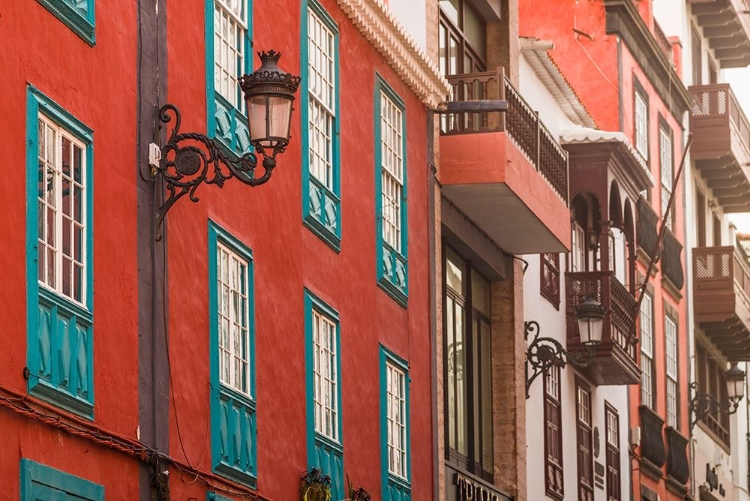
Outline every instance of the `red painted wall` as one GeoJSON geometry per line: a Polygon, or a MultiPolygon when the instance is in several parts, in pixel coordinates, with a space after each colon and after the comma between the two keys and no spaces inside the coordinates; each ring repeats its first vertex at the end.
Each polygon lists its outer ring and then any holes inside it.
{"type": "MultiPolygon", "coordinates": [[[[298,497],[299,478],[307,467],[303,287],[310,289],[340,313],[342,409],[345,472],[355,484],[364,486],[377,500],[381,497],[380,448],[379,342],[410,362],[412,498],[432,499],[432,455],[427,198],[426,114],[420,102],[331,0],[321,3],[338,24],[340,32],[341,208],[342,226],[341,252],[337,254],[302,224],[300,113],[294,110],[291,146],[278,159],[278,165],[269,184],[253,189],[231,180],[221,191],[212,185],[199,188],[200,204],[181,201],[168,214],[169,281],[169,325],[176,404],[172,409],[171,448],[176,457],[182,457],[174,416],[176,410],[187,458],[210,469],[208,345],[209,341],[207,230],[209,217],[253,249],[254,265],[258,455],[258,483],[261,494],[280,501],[298,497]],[[409,307],[405,310],[377,286],[374,145],[374,87],[377,70],[406,103],[409,237],[409,307]]],[[[183,111],[183,130],[206,130],[204,31],[182,29],[203,18],[203,2],[188,3],[168,0],[169,99],[183,111]]],[[[253,1],[253,50],[276,49],[283,53],[280,64],[287,72],[300,73],[300,6],[298,1],[253,1]]],[[[201,486],[172,483],[172,493],[175,499],[201,495],[201,486]]]]}
{"type": "MultiPolygon", "coordinates": [[[[0,206],[7,222],[0,227],[2,283],[0,290],[0,313],[5,322],[0,353],[0,385],[25,394],[27,382],[21,377],[27,360],[26,218],[26,91],[28,82],[94,130],[94,291],[94,360],[95,424],[134,439],[136,434],[138,409],[137,394],[137,315],[135,166],[136,104],[136,7],[134,2],[96,2],[96,45],[92,48],[38,2],[3,2],[0,23],[4,46],[0,60],[4,85],[0,102],[0,128],[3,132],[6,175],[0,186],[0,206]]],[[[137,462],[132,458],[75,437],[0,407],[0,479],[19,479],[20,458],[25,457],[104,485],[113,498],[137,498],[138,482],[137,462]]],[[[20,499],[18,482],[3,482],[3,495],[10,499],[20,499]]]]}
{"type": "Polygon", "coordinates": [[[519,1],[519,35],[553,42],[556,46],[549,53],[598,125],[603,130],[619,130],[619,116],[617,108],[618,88],[617,43],[616,37],[605,34],[605,12],[603,2],[567,0],[541,0],[537,1],[519,1]]]}

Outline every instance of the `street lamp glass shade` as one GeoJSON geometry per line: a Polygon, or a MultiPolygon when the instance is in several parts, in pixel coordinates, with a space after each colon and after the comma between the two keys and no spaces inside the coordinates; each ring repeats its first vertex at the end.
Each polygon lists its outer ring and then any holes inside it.
{"type": "Polygon", "coordinates": [[[247,101],[250,140],[252,144],[261,146],[267,149],[273,149],[278,144],[287,144],[289,140],[290,127],[293,99],[283,96],[257,95],[250,97],[247,101]]]}
{"type": "Polygon", "coordinates": [[[579,329],[579,335],[582,344],[591,346],[595,346],[601,343],[606,310],[593,296],[589,295],[576,309],[576,313],[579,329]]]}
{"type": "Polygon", "coordinates": [[[281,54],[273,51],[259,53],[262,63],[261,67],[251,74],[242,76],[239,81],[244,92],[247,108],[250,140],[254,147],[264,149],[282,150],[289,143],[292,106],[301,77],[283,72],[277,64],[281,54]]]}
{"type": "Polygon", "coordinates": [[[731,364],[730,369],[726,372],[725,377],[727,385],[728,397],[729,401],[738,401],[743,398],[745,390],[745,372],[737,367],[737,362],[731,364]]]}

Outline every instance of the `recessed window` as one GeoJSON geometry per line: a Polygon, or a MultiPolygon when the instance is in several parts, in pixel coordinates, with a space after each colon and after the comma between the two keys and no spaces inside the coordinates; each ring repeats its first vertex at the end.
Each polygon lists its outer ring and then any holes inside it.
{"type": "Polygon", "coordinates": [[[91,195],[93,183],[93,135],[91,130],[61,107],[29,85],[27,91],[27,139],[29,163],[27,167],[27,218],[28,336],[27,364],[31,375],[28,381],[29,392],[70,411],[88,418],[93,418],[93,244],[91,231],[93,219],[93,201],[91,195]]]}
{"type": "Polygon", "coordinates": [[[232,479],[251,486],[256,486],[257,464],[254,325],[253,320],[253,282],[252,277],[253,263],[251,250],[229,232],[210,221],[208,238],[209,246],[209,284],[211,371],[211,436],[212,466],[214,471],[232,479]]]}
{"type": "Polygon", "coordinates": [[[209,70],[207,77],[208,135],[218,140],[220,145],[238,154],[249,152],[251,148],[245,108],[244,94],[239,85],[239,76],[250,73],[252,66],[252,57],[250,37],[251,27],[249,14],[252,6],[251,0],[205,0],[207,12],[211,13],[206,20],[206,63],[209,70]]]}
{"type": "Polygon", "coordinates": [[[677,347],[677,323],[670,317],[665,315],[666,374],[667,376],[666,393],[667,407],[666,424],[671,427],[678,428],[678,370],[677,347]]]}
{"type": "Polygon", "coordinates": [[[316,0],[308,0],[306,26],[302,27],[305,33],[302,50],[307,63],[303,63],[302,123],[305,130],[303,134],[303,223],[335,250],[339,250],[341,234],[340,207],[340,164],[338,108],[338,26],[316,0]]]}
{"type": "MultiPolygon", "coordinates": [[[[661,195],[661,214],[663,218],[667,211],[669,201],[673,188],[673,164],[672,141],[672,132],[664,126],[659,126],[659,133],[660,159],[661,195]]],[[[673,216],[674,211],[666,221],[667,226],[672,230],[673,216]]]]}
{"type": "Polygon", "coordinates": [[[391,88],[378,75],[376,83],[376,158],[377,192],[378,270],[379,284],[398,302],[405,307],[408,295],[407,239],[406,174],[406,147],[405,127],[406,121],[404,104],[391,88]]]}
{"type": "Polygon", "coordinates": [[[381,345],[380,354],[381,401],[381,431],[383,444],[382,451],[382,470],[388,473],[383,475],[383,492],[389,494],[382,497],[385,499],[397,499],[407,501],[411,499],[410,438],[409,391],[409,376],[407,362],[381,345]]]}
{"type": "Polygon", "coordinates": [[[634,120],[635,126],[634,128],[635,146],[637,150],[645,159],[649,159],[648,148],[648,108],[647,99],[645,93],[641,90],[640,86],[636,84],[636,88],[634,96],[634,120]]]}
{"type": "Polygon", "coordinates": [[[578,501],[593,501],[594,497],[593,468],[593,450],[592,427],[591,404],[591,394],[589,389],[582,382],[577,380],[576,385],[577,446],[578,454],[578,501]]]}
{"type": "Polygon", "coordinates": [[[345,498],[343,464],[344,465],[341,405],[340,338],[338,312],[313,293],[306,289],[304,293],[306,332],[306,351],[308,362],[307,410],[309,427],[307,432],[308,448],[308,465],[318,469],[331,478],[332,499],[341,499],[345,498]]]}
{"type": "Polygon", "coordinates": [[[654,377],[653,373],[654,369],[653,338],[653,303],[652,296],[645,292],[643,298],[641,305],[640,318],[640,329],[641,361],[640,365],[641,371],[641,404],[654,410],[654,377]]]}
{"type": "Polygon", "coordinates": [[[621,501],[620,452],[619,416],[615,408],[608,404],[605,404],[606,464],[607,472],[606,476],[607,486],[607,501],[621,501]]]}
{"type": "Polygon", "coordinates": [[[553,253],[543,253],[541,256],[541,285],[540,289],[541,295],[551,302],[555,307],[559,309],[560,301],[560,275],[559,254],[553,253]]]}
{"type": "Polygon", "coordinates": [[[445,338],[444,356],[447,418],[447,444],[450,461],[456,466],[491,482],[493,478],[492,387],[490,305],[490,283],[485,279],[453,250],[445,247],[445,278],[444,300],[445,322],[444,326],[445,338]]]}
{"type": "Polygon", "coordinates": [[[560,380],[560,367],[553,365],[544,373],[545,401],[544,406],[545,427],[544,431],[545,439],[545,470],[546,492],[548,496],[560,500],[564,499],[563,451],[562,422],[560,380]]]}

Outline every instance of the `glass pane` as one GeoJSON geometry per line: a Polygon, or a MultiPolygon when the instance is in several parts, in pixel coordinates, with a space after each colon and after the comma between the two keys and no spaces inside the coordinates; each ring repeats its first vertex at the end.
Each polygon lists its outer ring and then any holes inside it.
{"type": "Polygon", "coordinates": [[[446,285],[463,297],[464,295],[463,270],[465,266],[465,262],[450,249],[446,248],[446,285]]]}
{"type": "Polygon", "coordinates": [[[454,25],[458,26],[459,24],[458,12],[459,6],[459,0],[439,0],[439,6],[443,13],[452,21],[454,25]]]}
{"type": "Polygon", "coordinates": [[[75,182],[79,183],[83,183],[83,151],[79,146],[74,146],[73,153],[73,177],[75,182]]]}

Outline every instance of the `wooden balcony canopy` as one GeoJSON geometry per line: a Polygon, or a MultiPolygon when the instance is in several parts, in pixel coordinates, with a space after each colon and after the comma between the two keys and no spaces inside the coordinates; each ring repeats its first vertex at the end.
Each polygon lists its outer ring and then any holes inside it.
{"type": "Polygon", "coordinates": [[[749,0],[687,0],[692,7],[692,12],[696,17],[697,23],[701,28],[722,68],[744,67],[750,64],[750,19],[748,15],[750,4],[749,0]]]}
{"type": "Polygon", "coordinates": [[[697,168],[711,189],[725,213],[744,212],[750,211],[750,123],[728,84],[712,84],[714,85],[694,86],[689,88],[694,100],[690,125],[695,138],[691,150],[691,154],[697,168]]]}

